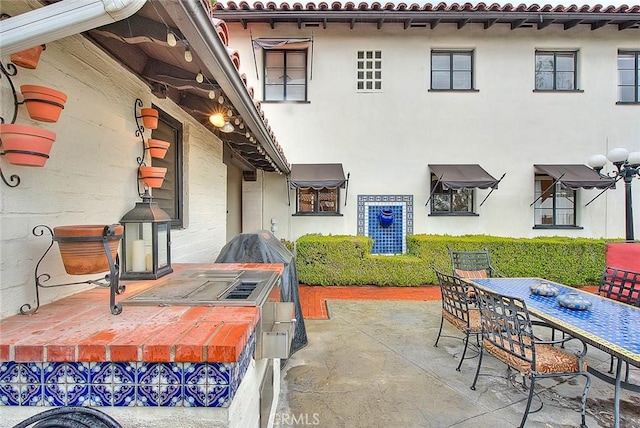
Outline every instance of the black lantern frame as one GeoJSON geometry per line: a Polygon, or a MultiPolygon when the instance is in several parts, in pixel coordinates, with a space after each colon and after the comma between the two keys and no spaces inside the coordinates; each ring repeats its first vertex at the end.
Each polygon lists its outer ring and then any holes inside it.
{"type": "Polygon", "coordinates": [[[173,272],[171,265],[171,217],[154,202],[147,191],[143,196],[143,202],[137,202],[135,207],[123,216],[120,222],[124,227],[122,246],[122,266],[120,278],[124,280],[134,280],[157,279],[173,272]]]}

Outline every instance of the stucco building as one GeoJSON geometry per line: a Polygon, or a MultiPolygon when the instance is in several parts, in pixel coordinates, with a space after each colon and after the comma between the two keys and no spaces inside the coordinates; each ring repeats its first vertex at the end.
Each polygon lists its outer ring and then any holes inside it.
{"type": "MultiPolygon", "coordinates": [[[[307,233],[367,235],[377,240],[373,252],[401,253],[404,234],[479,234],[520,237],[551,236],[620,238],[625,236],[623,183],[595,198],[609,184],[587,167],[590,156],[618,147],[640,151],[638,7],[571,7],[453,4],[357,3],[229,3],[216,5],[216,14],[229,25],[231,41],[244,59],[241,68],[256,93],[293,167],[289,187],[272,174],[261,176],[255,186],[267,193],[257,223],[266,229],[275,223],[278,235],[293,240],[307,233]],[[380,227],[377,214],[384,208],[391,209],[396,219],[390,228],[380,227]],[[320,164],[342,164],[343,171],[331,171],[320,164]],[[314,184],[305,174],[318,178],[314,184]]],[[[640,185],[633,187],[636,209],[640,194],[640,185]]],[[[636,215],[635,228],[640,227],[640,215],[636,215]]]]}

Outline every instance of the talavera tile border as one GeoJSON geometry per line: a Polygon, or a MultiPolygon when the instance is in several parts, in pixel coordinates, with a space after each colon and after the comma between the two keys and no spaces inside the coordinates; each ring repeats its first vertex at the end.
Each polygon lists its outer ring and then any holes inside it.
{"type": "Polygon", "coordinates": [[[252,358],[255,347],[255,335],[252,336],[243,350],[237,363],[161,363],[139,362],[0,362],[0,406],[87,406],[91,407],[154,406],[199,407],[228,407],[233,399],[252,358]]]}

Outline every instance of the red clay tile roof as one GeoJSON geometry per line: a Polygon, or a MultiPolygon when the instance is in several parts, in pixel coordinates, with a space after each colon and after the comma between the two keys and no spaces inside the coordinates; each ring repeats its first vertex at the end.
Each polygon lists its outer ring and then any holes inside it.
{"type": "Polygon", "coordinates": [[[350,23],[353,29],[354,22],[363,23],[376,23],[380,26],[389,23],[404,23],[404,29],[416,24],[430,24],[430,29],[441,23],[455,23],[460,28],[469,23],[482,23],[487,28],[497,23],[510,24],[512,29],[523,27],[536,27],[541,29],[551,24],[560,24],[567,30],[578,25],[591,25],[592,31],[607,25],[617,25],[619,30],[640,28],[640,5],[603,6],[599,4],[578,6],[573,4],[568,6],[512,4],[460,3],[385,3],[348,2],[292,3],[258,2],[230,1],[225,4],[217,3],[214,7],[216,16],[230,22],[240,22],[245,26],[250,22],[263,22],[273,25],[280,22],[306,23],[321,23],[325,29],[328,23],[350,23]]]}
{"type": "Polygon", "coordinates": [[[640,5],[605,6],[598,4],[577,6],[573,4],[568,6],[559,5],[555,6],[549,4],[543,5],[533,4],[529,5],[523,4],[513,5],[509,3],[502,5],[495,3],[489,5],[481,2],[475,5],[471,3],[449,3],[441,2],[436,4],[428,3],[421,5],[414,3],[407,5],[407,3],[397,3],[388,2],[383,5],[378,2],[371,3],[361,2],[357,4],[353,2],[332,2],[308,3],[303,6],[299,1],[292,4],[283,2],[279,6],[274,2],[254,2],[253,5],[245,1],[238,2],[230,1],[225,6],[220,3],[216,3],[215,10],[267,10],[298,11],[302,10],[315,11],[351,11],[355,10],[364,11],[404,11],[408,10],[417,11],[464,11],[483,12],[487,11],[510,12],[548,12],[565,13],[569,12],[592,13],[640,13],[640,5]]]}

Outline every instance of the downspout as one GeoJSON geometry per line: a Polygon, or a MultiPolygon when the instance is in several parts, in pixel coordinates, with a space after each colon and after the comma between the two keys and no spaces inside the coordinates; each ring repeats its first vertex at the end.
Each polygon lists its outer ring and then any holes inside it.
{"type": "Polygon", "coordinates": [[[134,14],[145,4],[146,0],[85,0],[81,1],[65,0],[8,18],[0,21],[0,51],[4,56],[50,42],[124,19],[134,14]]]}
{"type": "Polygon", "coordinates": [[[204,64],[209,70],[244,120],[247,125],[253,130],[256,137],[262,144],[266,152],[284,174],[288,174],[290,169],[286,161],[273,143],[270,135],[247,90],[230,58],[226,48],[215,31],[208,14],[198,1],[165,0],[162,5],[187,38],[191,46],[196,48],[197,53],[210,53],[210,61],[203,59],[204,64]]]}

